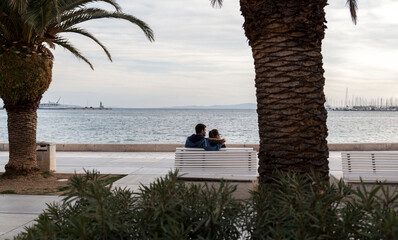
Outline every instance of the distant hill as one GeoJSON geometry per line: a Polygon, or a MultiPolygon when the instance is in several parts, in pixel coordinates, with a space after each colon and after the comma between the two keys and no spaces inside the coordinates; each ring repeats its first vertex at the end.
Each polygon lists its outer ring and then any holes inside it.
{"type": "Polygon", "coordinates": [[[241,103],[243,104],[227,105],[220,105],[202,106],[193,105],[187,106],[178,106],[168,107],[166,108],[177,109],[257,109],[257,104],[253,103],[241,103]]]}

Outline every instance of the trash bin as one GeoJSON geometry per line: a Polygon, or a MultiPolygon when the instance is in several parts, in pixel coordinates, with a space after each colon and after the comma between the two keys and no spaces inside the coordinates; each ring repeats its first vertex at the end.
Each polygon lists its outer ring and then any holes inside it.
{"type": "Polygon", "coordinates": [[[38,142],[36,146],[36,154],[38,165],[41,171],[55,172],[56,170],[56,144],[52,143],[44,142],[38,142]]]}

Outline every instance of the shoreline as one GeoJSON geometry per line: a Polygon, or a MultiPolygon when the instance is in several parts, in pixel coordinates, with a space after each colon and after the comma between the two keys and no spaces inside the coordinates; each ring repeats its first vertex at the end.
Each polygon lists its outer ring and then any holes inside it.
{"type": "MultiPolygon", "coordinates": [[[[56,145],[56,151],[75,152],[175,152],[176,147],[184,147],[184,144],[173,143],[169,144],[165,143],[153,144],[148,144],[144,143],[140,144],[117,144],[95,143],[52,143],[56,145]]],[[[327,145],[329,146],[329,151],[398,151],[398,143],[331,143],[327,145]]],[[[252,148],[257,151],[259,150],[259,144],[228,144],[227,147],[234,148],[252,148]]],[[[0,143],[0,151],[8,151],[8,143],[0,143]]]]}

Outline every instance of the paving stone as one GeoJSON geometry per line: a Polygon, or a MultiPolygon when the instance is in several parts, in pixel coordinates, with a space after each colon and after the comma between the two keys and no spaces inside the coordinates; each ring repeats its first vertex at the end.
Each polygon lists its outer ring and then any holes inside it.
{"type": "Polygon", "coordinates": [[[17,229],[34,220],[38,217],[38,214],[10,214],[0,213],[0,236],[4,235],[15,229],[17,229]]]}

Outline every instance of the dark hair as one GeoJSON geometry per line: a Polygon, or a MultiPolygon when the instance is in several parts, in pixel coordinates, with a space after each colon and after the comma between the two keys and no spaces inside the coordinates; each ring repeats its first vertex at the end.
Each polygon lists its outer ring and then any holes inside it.
{"type": "Polygon", "coordinates": [[[197,124],[195,128],[196,134],[202,133],[200,132],[203,130],[205,130],[206,126],[204,124],[198,123],[200,124],[197,124]]]}
{"type": "Polygon", "coordinates": [[[209,138],[217,138],[217,135],[219,135],[219,133],[217,129],[211,129],[213,130],[209,131],[209,138]]]}

